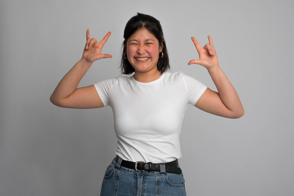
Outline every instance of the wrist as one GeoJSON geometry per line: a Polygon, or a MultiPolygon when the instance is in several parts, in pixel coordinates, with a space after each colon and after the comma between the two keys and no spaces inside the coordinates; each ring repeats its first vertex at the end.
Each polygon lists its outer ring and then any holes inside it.
{"type": "Polygon", "coordinates": [[[80,60],[80,61],[83,65],[90,66],[91,66],[93,62],[91,62],[88,60],[82,57],[80,60]]]}
{"type": "Polygon", "coordinates": [[[210,68],[207,68],[208,72],[211,74],[216,72],[221,71],[221,68],[217,65],[214,66],[210,68]]]}

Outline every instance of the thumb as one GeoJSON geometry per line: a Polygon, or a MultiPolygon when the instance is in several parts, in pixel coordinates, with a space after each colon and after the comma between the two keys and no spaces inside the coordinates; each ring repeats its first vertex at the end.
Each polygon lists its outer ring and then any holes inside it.
{"type": "Polygon", "coordinates": [[[100,59],[105,58],[112,58],[112,55],[108,54],[101,54],[100,57],[100,59]]]}
{"type": "Polygon", "coordinates": [[[195,64],[201,64],[201,62],[198,58],[198,60],[194,59],[190,61],[189,61],[188,65],[195,64]]]}

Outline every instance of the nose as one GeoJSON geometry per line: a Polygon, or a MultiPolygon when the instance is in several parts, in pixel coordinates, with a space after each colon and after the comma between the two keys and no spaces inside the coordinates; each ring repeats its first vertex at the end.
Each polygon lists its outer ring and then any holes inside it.
{"type": "Polygon", "coordinates": [[[144,54],[145,50],[144,46],[140,45],[139,44],[137,51],[138,54],[144,54]]]}

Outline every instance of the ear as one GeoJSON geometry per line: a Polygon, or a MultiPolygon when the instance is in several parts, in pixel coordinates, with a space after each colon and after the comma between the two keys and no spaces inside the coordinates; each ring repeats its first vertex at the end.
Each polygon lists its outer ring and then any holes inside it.
{"type": "Polygon", "coordinates": [[[162,40],[164,41],[160,44],[159,52],[163,52],[162,51],[164,47],[164,46],[163,42],[165,42],[165,40],[162,40]]]}

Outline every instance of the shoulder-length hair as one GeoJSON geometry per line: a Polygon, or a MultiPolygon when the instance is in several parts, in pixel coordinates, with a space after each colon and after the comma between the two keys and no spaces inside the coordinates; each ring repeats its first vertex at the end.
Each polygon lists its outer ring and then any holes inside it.
{"type": "MultiPolygon", "coordinates": [[[[145,28],[156,37],[158,41],[160,46],[162,46],[163,57],[158,59],[157,67],[158,71],[162,73],[166,71],[168,69],[170,69],[169,60],[168,54],[165,42],[163,33],[162,28],[159,21],[153,17],[152,16],[139,13],[137,13],[137,15],[132,17],[127,23],[125,27],[124,32],[123,50],[121,60],[121,66],[120,64],[122,74],[130,74],[134,72],[135,70],[133,67],[125,57],[126,49],[126,45],[128,38],[138,30],[138,29],[145,28]]],[[[162,56],[162,54],[159,55],[162,56]]]]}

